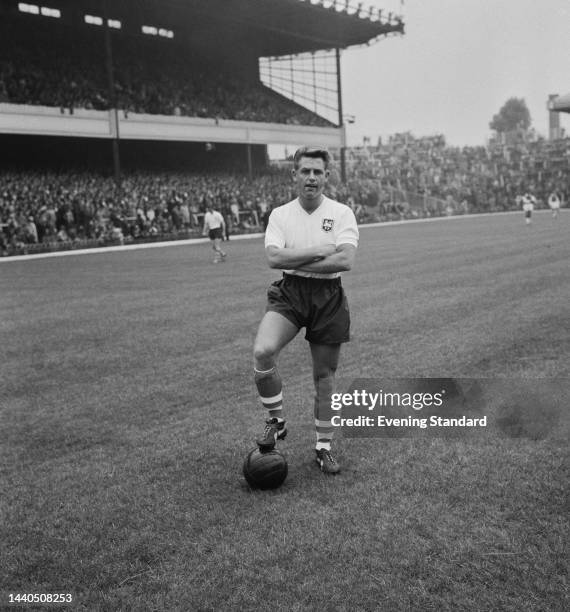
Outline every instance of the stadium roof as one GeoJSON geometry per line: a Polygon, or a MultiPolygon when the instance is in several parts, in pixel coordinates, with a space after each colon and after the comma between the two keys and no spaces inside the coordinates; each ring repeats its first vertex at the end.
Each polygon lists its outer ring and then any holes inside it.
{"type": "Polygon", "coordinates": [[[570,93],[560,96],[559,96],[552,101],[551,106],[551,110],[561,112],[570,112],[570,93]]]}
{"type": "MultiPolygon", "coordinates": [[[[403,33],[404,28],[402,20],[393,16],[389,21],[385,16],[379,17],[377,9],[364,9],[362,3],[357,7],[344,0],[316,0],[320,4],[312,4],[311,0],[114,0],[108,4],[113,14],[137,15],[177,30],[188,36],[197,36],[201,39],[206,32],[216,44],[223,44],[225,33],[233,40],[243,37],[259,56],[276,56],[366,44],[378,37],[396,32],[403,33]]],[[[93,0],[86,0],[85,6],[92,4],[93,0]]]]}

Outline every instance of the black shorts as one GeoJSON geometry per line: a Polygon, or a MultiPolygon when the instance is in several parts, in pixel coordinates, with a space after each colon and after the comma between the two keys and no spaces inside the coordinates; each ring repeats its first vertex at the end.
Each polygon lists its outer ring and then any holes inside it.
{"type": "Polygon", "coordinates": [[[223,234],[222,229],[221,227],[209,230],[209,236],[210,240],[219,239],[223,239],[223,234]]]}
{"type": "Polygon", "coordinates": [[[327,279],[309,278],[285,274],[282,279],[271,284],[268,290],[268,302],[266,310],[280,313],[299,328],[306,327],[305,339],[312,343],[319,344],[335,344],[348,342],[350,338],[350,316],[347,300],[339,278],[327,279]]]}

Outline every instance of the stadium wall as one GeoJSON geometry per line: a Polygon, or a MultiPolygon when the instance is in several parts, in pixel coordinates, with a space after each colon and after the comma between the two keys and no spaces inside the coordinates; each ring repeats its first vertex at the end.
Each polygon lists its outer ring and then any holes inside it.
{"type": "MultiPolygon", "coordinates": [[[[323,145],[332,148],[343,146],[345,141],[344,128],[308,126],[226,120],[219,120],[212,118],[184,117],[136,114],[119,111],[117,115],[119,136],[124,139],[249,144],[291,144],[323,145]]],[[[0,133],[9,134],[103,138],[109,139],[115,136],[117,125],[114,111],[75,110],[72,115],[67,111],[49,107],[0,104],[0,133]]]]}

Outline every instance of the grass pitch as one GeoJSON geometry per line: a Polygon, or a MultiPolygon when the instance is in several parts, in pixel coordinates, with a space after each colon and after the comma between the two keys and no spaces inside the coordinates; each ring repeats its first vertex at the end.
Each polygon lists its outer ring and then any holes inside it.
{"type": "MultiPolygon", "coordinates": [[[[337,440],[336,447],[344,469],[338,477],[324,477],[314,465],[310,357],[301,333],[280,358],[290,435],[280,446],[289,459],[289,478],[278,491],[250,492],[241,474],[242,461],[262,427],[263,415],[253,387],[251,347],[265,304],[265,290],[277,273],[266,268],[261,239],[228,243],[229,262],[214,267],[208,245],[192,246],[0,263],[2,364],[1,369],[1,608],[7,607],[8,593],[74,593],[73,610],[282,610],[286,611],[461,610],[567,610],[566,588],[568,519],[568,417],[566,412],[543,440],[501,437],[492,433],[466,439],[337,440]]],[[[544,212],[527,228],[521,215],[501,215],[362,229],[357,265],[344,279],[353,317],[353,340],[343,348],[339,375],[345,379],[382,376],[556,378],[564,393],[570,388],[570,213],[555,220],[544,212]]]]}

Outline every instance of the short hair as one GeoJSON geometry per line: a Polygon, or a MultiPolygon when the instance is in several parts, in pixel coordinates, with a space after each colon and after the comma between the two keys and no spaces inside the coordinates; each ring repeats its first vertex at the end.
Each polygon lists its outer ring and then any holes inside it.
{"type": "Polygon", "coordinates": [[[294,168],[298,169],[300,160],[302,157],[306,157],[318,159],[322,159],[324,161],[325,169],[328,169],[331,159],[330,153],[324,148],[320,148],[304,146],[300,148],[295,152],[293,160],[294,162],[294,168]]]}

